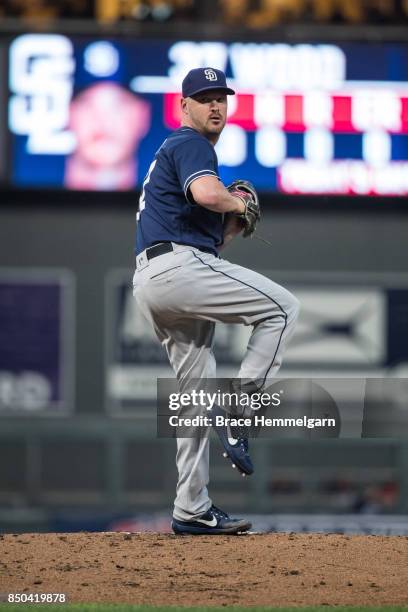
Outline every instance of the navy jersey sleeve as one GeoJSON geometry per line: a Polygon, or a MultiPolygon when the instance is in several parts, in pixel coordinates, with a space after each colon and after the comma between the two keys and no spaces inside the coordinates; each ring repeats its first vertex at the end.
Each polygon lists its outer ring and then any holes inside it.
{"type": "Polygon", "coordinates": [[[198,138],[192,138],[176,146],[174,153],[174,158],[176,171],[182,188],[187,198],[189,188],[194,180],[207,175],[218,177],[218,171],[216,155],[213,147],[209,142],[204,139],[198,138]]]}

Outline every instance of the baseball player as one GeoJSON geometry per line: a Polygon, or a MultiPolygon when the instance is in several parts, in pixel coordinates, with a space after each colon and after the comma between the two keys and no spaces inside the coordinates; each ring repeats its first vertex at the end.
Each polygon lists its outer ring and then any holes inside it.
{"type": "MultiPolygon", "coordinates": [[[[216,365],[212,349],[216,321],[252,326],[252,332],[238,377],[246,381],[256,381],[257,390],[276,374],[281,364],[284,347],[293,331],[299,308],[298,300],[288,291],[264,276],[220,258],[219,253],[230,240],[241,233],[245,237],[252,235],[260,216],[258,197],[253,186],[247,181],[236,181],[226,189],[219,177],[217,158],[214,148],[226,123],[228,96],[236,93],[228,87],[223,71],[208,67],[190,70],[182,82],[181,127],[173,132],[160,146],[145,177],[140,198],[136,238],[136,269],[133,282],[134,294],[139,308],[152,325],[160,342],[165,347],[181,391],[189,390],[190,379],[216,378],[216,365]]],[[[173,532],[180,534],[220,534],[245,532],[252,526],[247,520],[233,518],[213,505],[207,490],[209,479],[209,435],[203,437],[177,438],[177,458],[178,480],[172,523],[173,532]]],[[[253,470],[245,432],[230,429],[226,426],[216,428],[224,449],[224,453],[242,474],[251,474],[253,470]]]]}

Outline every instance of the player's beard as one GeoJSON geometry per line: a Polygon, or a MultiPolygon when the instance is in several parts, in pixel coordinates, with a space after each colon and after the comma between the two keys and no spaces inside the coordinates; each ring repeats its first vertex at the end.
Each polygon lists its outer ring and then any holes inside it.
{"type": "Polygon", "coordinates": [[[208,119],[204,127],[205,130],[208,135],[215,136],[220,136],[221,133],[225,125],[225,120],[221,116],[217,116],[217,117],[219,121],[215,123],[213,122],[211,118],[208,119]]]}
{"type": "Polygon", "coordinates": [[[214,114],[213,116],[218,118],[220,122],[214,123],[211,120],[211,115],[204,117],[199,114],[190,111],[190,120],[189,125],[195,129],[204,136],[212,142],[216,143],[224,127],[226,122],[226,118],[219,114],[214,114]]]}

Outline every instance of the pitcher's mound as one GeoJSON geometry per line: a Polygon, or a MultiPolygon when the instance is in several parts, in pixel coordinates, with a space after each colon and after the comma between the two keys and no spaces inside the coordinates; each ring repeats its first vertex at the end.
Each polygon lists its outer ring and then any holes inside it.
{"type": "Polygon", "coordinates": [[[270,534],[234,536],[193,536],[183,537],[164,534],[77,533],[73,534],[25,534],[0,536],[0,593],[66,593],[68,602],[99,602],[162,605],[206,606],[237,605],[245,606],[380,605],[406,604],[408,600],[408,537],[353,536],[308,534],[270,534]]]}

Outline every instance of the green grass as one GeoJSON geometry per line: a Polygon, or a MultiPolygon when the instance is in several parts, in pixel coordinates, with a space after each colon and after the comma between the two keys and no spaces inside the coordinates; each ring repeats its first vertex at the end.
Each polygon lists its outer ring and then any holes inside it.
{"type": "Polygon", "coordinates": [[[274,608],[276,607],[248,607],[250,608],[236,606],[214,607],[191,607],[169,606],[141,606],[121,604],[98,604],[94,603],[86,604],[62,604],[58,605],[50,604],[17,604],[1,603],[0,608],[1,612],[5,611],[24,612],[33,612],[34,606],[40,606],[44,611],[49,612],[81,611],[90,612],[198,612],[225,612],[226,609],[232,612],[323,612],[327,612],[328,608],[334,607],[337,612],[408,612],[408,607],[396,606],[371,607],[355,606],[346,606],[286,607],[274,608]]]}

